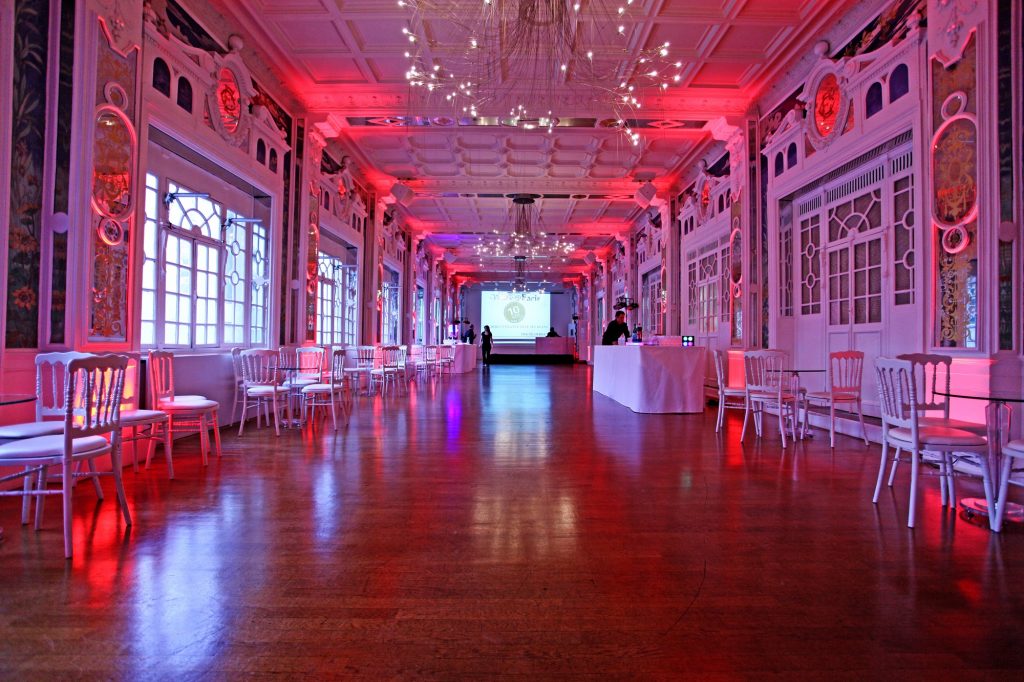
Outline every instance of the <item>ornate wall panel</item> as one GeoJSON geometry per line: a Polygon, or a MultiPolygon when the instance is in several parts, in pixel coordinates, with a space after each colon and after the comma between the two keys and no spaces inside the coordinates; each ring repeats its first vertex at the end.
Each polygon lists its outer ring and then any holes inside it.
{"type": "Polygon", "coordinates": [[[6,348],[35,348],[38,342],[39,310],[40,246],[42,228],[44,157],[47,107],[46,96],[49,9],[48,4],[26,0],[16,0],[14,7],[14,36],[12,100],[4,106],[10,106],[12,111],[10,205],[8,220],[9,246],[7,257],[8,285],[6,307],[6,348]]]}
{"type": "Polygon", "coordinates": [[[134,197],[138,194],[136,172],[138,148],[136,98],[136,83],[139,51],[134,47],[121,54],[115,47],[116,37],[108,31],[107,24],[101,21],[102,28],[97,45],[95,106],[92,132],[92,241],[93,269],[89,316],[89,337],[91,341],[126,342],[129,324],[128,309],[130,239],[133,234],[134,197]]]}
{"type": "Polygon", "coordinates": [[[978,204],[976,100],[977,96],[977,45],[973,36],[966,44],[962,58],[947,68],[938,58],[931,61],[933,131],[931,167],[932,175],[932,220],[936,238],[937,278],[936,345],[970,349],[978,347],[978,241],[977,226],[978,204]]]}

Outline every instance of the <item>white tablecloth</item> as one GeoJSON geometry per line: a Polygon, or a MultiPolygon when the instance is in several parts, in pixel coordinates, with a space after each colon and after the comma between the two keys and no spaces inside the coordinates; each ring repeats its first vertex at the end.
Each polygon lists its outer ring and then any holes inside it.
{"type": "Polygon", "coordinates": [[[569,337],[535,337],[535,353],[539,355],[573,355],[575,348],[573,339],[569,337]]]}
{"type": "Polygon", "coordinates": [[[699,413],[704,409],[705,348],[699,347],[625,345],[621,346],[594,346],[593,390],[607,396],[639,413],[699,413]]]}
{"type": "Polygon", "coordinates": [[[477,363],[477,346],[470,344],[456,344],[455,349],[454,364],[452,369],[453,373],[465,373],[475,370],[477,363]]]}

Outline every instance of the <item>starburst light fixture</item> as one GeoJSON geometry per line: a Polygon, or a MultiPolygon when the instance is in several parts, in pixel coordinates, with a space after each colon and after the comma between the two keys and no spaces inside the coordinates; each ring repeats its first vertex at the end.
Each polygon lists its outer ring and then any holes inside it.
{"type": "Polygon", "coordinates": [[[513,196],[512,206],[507,223],[508,230],[493,229],[494,238],[476,245],[475,252],[477,256],[491,258],[520,258],[534,260],[560,260],[565,263],[568,257],[577,247],[573,242],[547,233],[544,229],[536,203],[540,195],[530,194],[518,194],[513,196]]]}
{"type": "Polygon", "coordinates": [[[599,114],[625,133],[635,146],[641,138],[628,122],[642,107],[644,93],[664,90],[681,81],[683,62],[671,60],[669,41],[652,47],[634,48],[632,11],[637,11],[635,0],[479,0],[471,4],[463,0],[398,0],[398,5],[408,11],[409,22],[402,30],[409,44],[403,53],[408,65],[405,78],[413,89],[423,89],[429,99],[452,106],[454,117],[496,117],[501,125],[552,132],[561,122],[557,110],[565,108],[566,95],[574,95],[577,101],[598,103],[607,110],[599,114]],[[428,39],[428,25],[433,29],[429,36],[444,30],[445,38],[428,39]]]}

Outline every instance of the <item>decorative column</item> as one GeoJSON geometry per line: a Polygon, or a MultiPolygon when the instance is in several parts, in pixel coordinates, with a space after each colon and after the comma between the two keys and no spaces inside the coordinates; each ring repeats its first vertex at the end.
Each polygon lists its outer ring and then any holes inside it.
{"type": "Polygon", "coordinates": [[[306,267],[304,287],[299,301],[304,310],[304,329],[301,337],[307,343],[315,343],[317,338],[317,323],[320,222],[321,190],[321,163],[326,140],[313,126],[307,129],[305,170],[304,175],[307,180],[307,190],[302,198],[302,214],[307,218],[303,237],[306,267]]]}

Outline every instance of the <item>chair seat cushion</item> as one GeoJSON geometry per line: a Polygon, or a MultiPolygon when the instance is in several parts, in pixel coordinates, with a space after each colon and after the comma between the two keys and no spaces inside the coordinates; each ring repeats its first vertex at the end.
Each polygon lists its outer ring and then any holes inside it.
{"type": "Polygon", "coordinates": [[[247,394],[250,396],[268,396],[274,394],[274,393],[281,394],[288,392],[288,388],[284,386],[252,386],[247,388],[247,394]]]}
{"type": "Polygon", "coordinates": [[[808,398],[829,401],[827,400],[842,401],[855,401],[859,398],[858,394],[851,392],[836,391],[835,393],[827,391],[813,391],[806,394],[808,398]]]}
{"type": "Polygon", "coordinates": [[[1024,457],[1024,440],[1019,439],[1010,441],[1002,447],[1001,452],[1005,455],[1012,457],[1024,457]]]}
{"type": "Polygon", "coordinates": [[[219,408],[219,404],[215,401],[203,399],[204,400],[187,400],[176,398],[173,400],[168,400],[160,401],[157,406],[159,410],[167,412],[196,412],[219,408]]]}
{"type": "Polygon", "coordinates": [[[745,388],[726,387],[726,388],[719,389],[716,387],[711,387],[719,391],[724,395],[729,396],[745,396],[746,392],[745,388]]]}
{"type": "Polygon", "coordinates": [[[133,424],[163,421],[167,419],[167,413],[159,410],[152,410],[138,409],[136,410],[121,410],[120,417],[122,426],[132,426],[133,424]]]}
{"type": "MultiPolygon", "coordinates": [[[[0,461],[7,459],[49,458],[61,456],[64,451],[64,434],[43,436],[16,441],[0,446],[0,461]]],[[[110,448],[107,440],[101,436],[88,436],[72,440],[74,454],[94,453],[101,454],[110,448]]]]}
{"type": "MultiPolygon", "coordinates": [[[[776,392],[762,391],[750,391],[750,398],[758,400],[774,400],[779,398],[779,394],[776,392]]],[[[792,401],[796,400],[796,395],[790,392],[784,391],[781,395],[781,399],[784,401],[792,401]]]]}
{"type": "MultiPolygon", "coordinates": [[[[332,389],[331,385],[327,383],[318,383],[305,386],[302,390],[303,393],[319,393],[330,392],[332,389]]],[[[344,390],[342,384],[334,384],[333,390],[338,391],[344,390]]]]}
{"type": "Polygon", "coordinates": [[[41,421],[7,425],[0,427],[0,439],[18,439],[33,438],[41,436],[63,434],[64,430],[64,420],[59,421],[41,421]]]}
{"type": "Polygon", "coordinates": [[[937,417],[919,417],[918,421],[919,427],[927,426],[930,427],[945,427],[967,431],[979,435],[983,435],[987,433],[987,426],[984,424],[949,418],[937,417]]]}
{"type": "MultiPolygon", "coordinates": [[[[987,441],[982,437],[964,430],[940,426],[929,426],[923,427],[919,426],[918,432],[919,440],[922,446],[928,445],[935,446],[943,445],[952,446],[963,446],[968,447],[985,445],[987,441]]],[[[890,429],[888,433],[890,439],[908,443],[912,442],[911,428],[899,427],[890,429]]]]}

